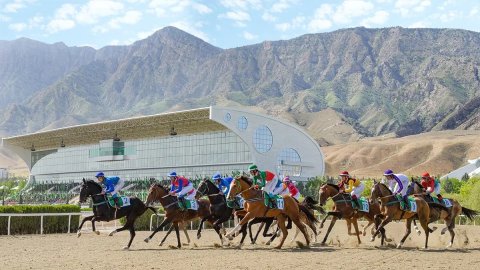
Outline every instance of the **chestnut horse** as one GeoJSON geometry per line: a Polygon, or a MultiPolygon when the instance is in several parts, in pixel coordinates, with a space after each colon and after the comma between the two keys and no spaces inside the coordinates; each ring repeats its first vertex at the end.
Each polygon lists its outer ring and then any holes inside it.
{"type": "Polygon", "coordinates": [[[371,193],[371,200],[375,201],[380,199],[381,209],[381,214],[376,215],[375,218],[376,225],[378,225],[377,229],[371,239],[372,242],[382,228],[383,228],[389,223],[394,220],[399,220],[406,219],[406,231],[397,248],[401,248],[407,238],[411,232],[411,224],[414,219],[418,219],[425,232],[425,248],[428,248],[428,241],[429,233],[434,231],[428,227],[430,212],[430,208],[427,202],[423,199],[419,197],[415,197],[415,200],[417,208],[417,212],[405,211],[400,208],[400,201],[390,190],[385,184],[378,182],[374,180],[374,182],[371,193]]]}
{"type": "MultiPolygon", "coordinates": [[[[334,201],[333,211],[327,213],[324,219],[322,220],[320,228],[322,228],[324,223],[328,216],[333,216],[330,224],[322,243],[325,244],[329,234],[333,227],[337,219],[343,218],[347,221],[348,233],[350,235],[356,235],[359,243],[361,243],[357,220],[363,217],[367,219],[369,223],[364,227],[363,234],[365,237],[366,233],[366,229],[375,222],[375,215],[380,214],[380,207],[378,203],[371,201],[369,203],[369,212],[356,211],[352,206],[352,198],[347,194],[340,192],[338,185],[332,184],[325,184],[320,187],[319,194],[320,206],[324,206],[329,197],[334,201]],[[356,233],[351,233],[351,224],[353,224],[356,233]]],[[[390,241],[390,239],[386,239],[384,227],[380,231],[382,236],[381,243],[383,245],[385,240],[390,241]]]]}
{"type": "MultiPolygon", "coordinates": [[[[455,219],[462,213],[466,216],[471,220],[478,214],[478,212],[461,206],[457,200],[453,199],[447,199],[451,202],[452,206],[446,209],[440,209],[433,207],[431,207],[429,223],[434,222],[440,219],[444,219],[446,227],[441,231],[442,236],[448,230],[450,234],[451,238],[447,248],[452,246],[455,235],[454,229],[455,227],[455,219]]],[[[423,186],[413,178],[408,190],[412,190],[413,195],[422,197],[430,206],[434,203],[432,197],[424,192],[423,186]]],[[[416,226],[415,221],[414,224],[416,226]]]]}
{"type": "MultiPolygon", "coordinates": [[[[148,243],[158,231],[159,231],[165,226],[172,223],[175,229],[176,234],[178,243],[177,247],[180,248],[181,246],[179,232],[179,223],[183,223],[197,218],[201,218],[211,216],[210,208],[210,204],[208,200],[199,200],[198,203],[199,205],[198,210],[184,210],[179,208],[178,201],[178,197],[170,195],[168,189],[162,185],[158,184],[152,184],[149,190],[147,198],[146,205],[149,205],[154,202],[159,201],[165,211],[165,218],[162,223],[158,226],[152,234],[143,241],[148,243]]],[[[213,219],[207,220],[211,223],[213,223],[213,219]]]]}
{"type": "MultiPolygon", "coordinates": [[[[279,244],[275,248],[279,250],[282,246],[288,234],[285,222],[288,216],[292,221],[301,231],[305,238],[307,247],[310,243],[310,241],[305,226],[300,219],[300,209],[296,200],[289,195],[282,196],[284,200],[284,209],[272,209],[265,206],[264,201],[263,191],[253,189],[253,182],[247,177],[242,175],[243,176],[237,176],[231,183],[230,190],[227,199],[232,200],[235,196],[240,195],[245,199],[245,208],[246,214],[236,227],[225,236],[233,240],[233,235],[240,230],[243,225],[247,223],[251,219],[257,217],[275,217],[282,232],[282,238],[279,244]]],[[[306,211],[305,213],[309,220],[316,221],[316,219],[310,212],[306,211]]]]}

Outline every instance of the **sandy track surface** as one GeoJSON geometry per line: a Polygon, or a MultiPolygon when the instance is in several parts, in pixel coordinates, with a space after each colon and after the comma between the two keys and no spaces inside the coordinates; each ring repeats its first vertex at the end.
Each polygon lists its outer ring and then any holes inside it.
{"type": "MultiPolygon", "coordinates": [[[[220,240],[210,229],[204,232],[202,238],[179,250],[170,248],[169,245],[176,245],[176,238],[171,236],[163,247],[157,246],[165,232],[158,233],[149,244],[142,241],[150,232],[138,232],[130,251],[121,250],[128,240],[129,232],[122,232],[110,237],[104,232],[99,235],[85,233],[79,238],[74,234],[7,236],[0,237],[0,252],[2,259],[1,269],[166,269],[324,269],[329,268],[344,269],[478,269],[480,265],[480,226],[457,226],[456,231],[457,235],[453,249],[444,249],[449,240],[448,236],[441,236],[439,230],[430,236],[430,248],[423,251],[424,234],[418,236],[413,232],[402,250],[393,249],[393,244],[385,248],[378,248],[379,242],[373,243],[369,242],[367,237],[361,237],[363,244],[357,245],[355,237],[346,235],[345,223],[337,222],[326,247],[315,243],[308,249],[299,249],[295,243],[289,243],[295,231],[291,231],[282,250],[275,250],[265,245],[266,239],[261,239],[259,244],[251,246],[248,240],[241,250],[233,246],[219,247],[220,240]]],[[[387,234],[395,241],[399,241],[404,231],[404,222],[387,225],[387,234]]],[[[195,232],[190,232],[191,239],[195,236],[195,232]]],[[[236,244],[240,239],[235,239],[231,244],[236,244]]],[[[318,240],[323,238],[324,228],[318,240]]],[[[186,241],[182,233],[182,242],[186,241]]]]}

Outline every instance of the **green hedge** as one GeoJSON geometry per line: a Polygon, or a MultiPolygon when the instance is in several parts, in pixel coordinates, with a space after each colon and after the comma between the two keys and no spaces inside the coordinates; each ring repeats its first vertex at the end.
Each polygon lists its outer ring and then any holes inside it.
{"type": "MultiPolygon", "coordinates": [[[[80,212],[80,207],[75,205],[17,205],[15,206],[0,206],[0,213],[73,213],[80,212]]],[[[39,217],[11,217],[11,234],[40,234],[40,228],[41,218],[39,217]]],[[[43,233],[64,233],[68,232],[68,216],[44,216],[43,221],[43,233]]],[[[8,217],[0,217],[0,235],[7,235],[8,231],[8,217]]],[[[72,216],[71,219],[70,231],[75,232],[78,228],[80,216],[72,216]]]]}

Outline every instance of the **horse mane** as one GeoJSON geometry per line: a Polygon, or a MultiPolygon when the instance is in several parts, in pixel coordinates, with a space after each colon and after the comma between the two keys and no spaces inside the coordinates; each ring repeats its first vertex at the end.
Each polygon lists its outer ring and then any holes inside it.
{"type": "Polygon", "coordinates": [[[93,184],[101,188],[101,185],[97,182],[93,180],[89,179],[84,181],[87,181],[85,183],[89,184],[93,184]]]}
{"type": "Polygon", "coordinates": [[[204,179],[204,180],[208,186],[209,185],[210,185],[209,189],[211,187],[218,192],[221,190],[216,186],[218,185],[215,185],[212,181],[208,179],[204,179]]]}
{"type": "Polygon", "coordinates": [[[381,182],[376,182],[379,184],[383,185],[385,188],[389,193],[391,196],[393,194],[389,187],[385,184],[381,182]]]}
{"type": "Polygon", "coordinates": [[[252,179],[251,181],[248,177],[241,175],[237,176],[236,179],[238,179],[242,180],[248,184],[250,186],[254,185],[253,184],[252,179]]]}
{"type": "Polygon", "coordinates": [[[329,183],[326,184],[329,186],[330,186],[338,191],[339,191],[339,189],[338,185],[329,183]]]}

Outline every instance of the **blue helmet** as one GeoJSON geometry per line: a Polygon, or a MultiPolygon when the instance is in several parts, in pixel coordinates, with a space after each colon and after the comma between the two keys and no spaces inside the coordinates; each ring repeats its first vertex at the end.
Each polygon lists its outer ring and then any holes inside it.
{"type": "Polygon", "coordinates": [[[176,177],[177,175],[178,174],[174,171],[170,172],[168,176],[171,177],[176,177]]]}
{"type": "Polygon", "coordinates": [[[221,176],[219,172],[215,173],[212,177],[213,180],[220,180],[221,178],[221,176]]]}
{"type": "Polygon", "coordinates": [[[104,177],[105,176],[103,172],[98,172],[95,176],[96,178],[100,177],[104,177]]]}

